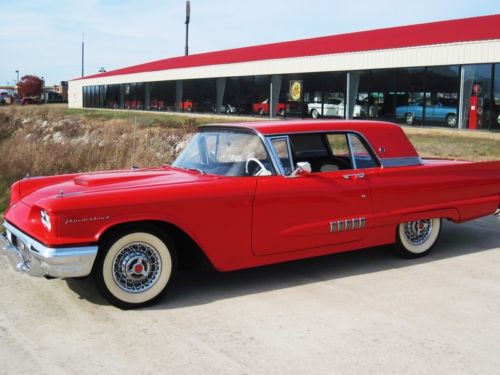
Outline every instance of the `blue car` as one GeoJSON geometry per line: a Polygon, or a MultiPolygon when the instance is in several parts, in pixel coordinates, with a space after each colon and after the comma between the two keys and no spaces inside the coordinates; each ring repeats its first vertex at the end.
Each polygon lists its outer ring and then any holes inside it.
{"type": "MultiPolygon", "coordinates": [[[[450,127],[456,128],[458,123],[457,108],[453,106],[449,106],[443,105],[438,99],[426,99],[425,116],[426,121],[446,122],[444,123],[450,127]]],[[[424,102],[421,100],[404,106],[400,106],[396,107],[396,119],[404,119],[405,123],[412,126],[417,121],[422,120],[423,114],[424,102]]]]}

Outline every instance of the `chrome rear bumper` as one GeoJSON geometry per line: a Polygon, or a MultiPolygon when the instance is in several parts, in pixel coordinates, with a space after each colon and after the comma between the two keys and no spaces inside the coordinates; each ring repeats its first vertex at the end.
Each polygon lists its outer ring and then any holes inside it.
{"type": "Polygon", "coordinates": [[[90,275],[97,253],[98,247],[94,246],[65,247],[57,248],[49,248],[17,229],[4,220],[3,225],[7,232],[0,234],[0,254],[6,255],[13,268],[19,272],[26,273],[32,276],[46,276],[58,278],[79,277],[90,275]]]}

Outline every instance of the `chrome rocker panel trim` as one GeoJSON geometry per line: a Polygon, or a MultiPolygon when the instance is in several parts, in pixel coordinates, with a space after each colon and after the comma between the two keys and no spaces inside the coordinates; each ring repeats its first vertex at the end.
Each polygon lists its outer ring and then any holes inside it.
{"type": "Polygon", "coordinates": [[[53,248],[47,247],[19,230],[4,220],[3,225],[7,232],[0,235],[0,255],[6,255],[13,268],[17,271],[37,277],[44,276],[58,278],[81,277],[89,275],[92,269],[97,254],[98,246],[84,246],[53,248]],[[23,254],[12,242],[13,235],[24,243],[28,250],[23,254]]]}

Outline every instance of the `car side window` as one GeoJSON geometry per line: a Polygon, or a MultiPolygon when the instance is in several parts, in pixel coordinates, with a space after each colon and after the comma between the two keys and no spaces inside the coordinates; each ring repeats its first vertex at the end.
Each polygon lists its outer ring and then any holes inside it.
{"type": "Polygon", "coordinates": [[[349,142],[346,133],[333,133],[326,135],[328,144],[329,144],[332,155],[331,159],[324,165],[320,167],[320,172],[329,172],[337,170],[344,170],[353,169],[352,163],[352,159],[349,147],[349,142]]]}
{"type": "Polygon", "coordinates": [[[356,169],[368,168],[372,168],[377,166],[377,164],[368,150],[358,135],[350,133],[348,135],[349,144],[351,152],[351,156],[354,163],[356,169]]]}
{"type": "MultiPolygon", "coordinates": [[[[330,163],[336,165],[339,170],[350,169],[359,169],[376,167],[377,163],[373,158],[361,139],[358,135],[351,133],[335,133],[331,134],[327,134],[327,139],[331,148],[332,158],[330,163]]],[[[333,167],[325,167],[319,171],[332,171],[333,167]]]]}
{"type": "Polygon", "coordinates": [[[279,160],[283,168],[285,175],[290,175],[293,170],[293,164],[287,137],[281,137],[277,138],[271,138],[271,144],[273,148],[275,153],[279,160]]]}

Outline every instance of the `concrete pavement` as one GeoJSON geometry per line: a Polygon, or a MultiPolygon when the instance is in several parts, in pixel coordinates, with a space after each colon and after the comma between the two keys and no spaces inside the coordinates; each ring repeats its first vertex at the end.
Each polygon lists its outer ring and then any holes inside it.
{"type": "Polygon", "coordinates": [[[446,223],[436,247],[426,258],[411,260],[400,259],[384,247],[229,273],[180,273],[176,283],[158,305],[140,310],[122,311],[109,305],[98,295],[92,280],[50,280],[30,278],[12,271],[5,258],[0,259],[0,374],[89,374],[98,371],[108,374],[138,373],[147,374],[305,374],[444,374],[499,374],[500,368],[500,217],[490,217],[459,225],[446,223]]]}

